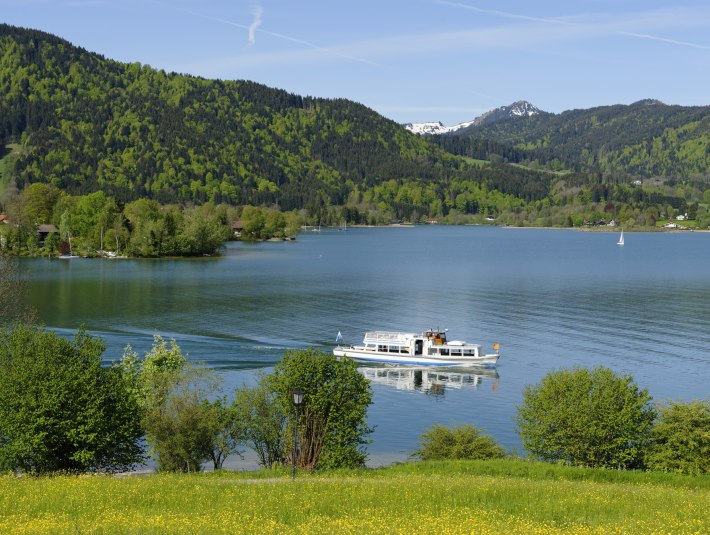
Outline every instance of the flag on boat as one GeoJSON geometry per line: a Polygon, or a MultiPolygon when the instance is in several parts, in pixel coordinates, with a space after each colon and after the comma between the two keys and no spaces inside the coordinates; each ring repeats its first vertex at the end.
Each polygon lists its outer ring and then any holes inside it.
{"type": "Polygon", "coordinates": [[[342,341],[342,339],[343,339],[340,331],[339,331],[336,338],[336,343],[342,341]]]}
{"type": "Polygon", "coordinates": [[[499,349],[499,345],[497,342],[493,344],[493,347],[495,351],[498,351],[499,349]]]}

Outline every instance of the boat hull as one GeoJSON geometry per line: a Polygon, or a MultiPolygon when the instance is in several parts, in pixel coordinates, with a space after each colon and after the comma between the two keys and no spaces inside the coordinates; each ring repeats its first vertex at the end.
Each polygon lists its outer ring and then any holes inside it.
{"type": "Polygon", "coordinates": [[[395,354],[373,351],[367,351],[351,347],[346,347],[340,346],[333,349],[333,355],[348,357],[359,362],[374,362],[400,364],[419,366],[445,366],[466,367],[473,366],[494,367],[498,360],[499,354],[488,354],[475,357],[438,357],[418,355],[395,354]]]}

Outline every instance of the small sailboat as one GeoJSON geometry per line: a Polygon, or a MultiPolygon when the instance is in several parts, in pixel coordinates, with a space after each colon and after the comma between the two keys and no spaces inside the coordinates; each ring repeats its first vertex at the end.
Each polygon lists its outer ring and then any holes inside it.
{"type": "Polygon", "coordinates": [[[623,246],[624,244],[624,237],[623,230],[622,228],[621,233],[619,239],[617,243],[617,245],[623,246]]]}

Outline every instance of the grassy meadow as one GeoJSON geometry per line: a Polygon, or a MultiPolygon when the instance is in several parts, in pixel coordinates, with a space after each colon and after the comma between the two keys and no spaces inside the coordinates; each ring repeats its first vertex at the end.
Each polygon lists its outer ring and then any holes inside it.
{"type": "Polygon", "coordinates": [[[662,474],[581,469],[514,460],[411,463],[380,469],[301,474],[292,482],[289,469],[254,472],[223,472],[186,475],[162,474],[140,477],[84,476],[26,477],[0,476],[0,533],[425,533],[710,533],[710,477],[691,477],[662,474]]]}

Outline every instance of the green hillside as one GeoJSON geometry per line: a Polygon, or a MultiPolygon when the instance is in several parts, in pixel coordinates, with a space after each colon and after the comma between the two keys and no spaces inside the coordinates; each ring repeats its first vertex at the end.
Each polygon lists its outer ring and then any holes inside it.
{"type": "Polygon", "coordinates": [[[536,160],[544,164],[557,161],[574,170],[597,170],[605,174],[646,178],[651,177],[665,177],[677,180],[692,179],[710,179],[710,106],[700,107],[671,106],[652,100],[645,100],[629,105],[606,106],[583,110],[572,110],[557,114],[541,114],[526,118],[470,127],[458,133],[463,137],[481,138],[503,144],[512,152],[511,161],[536,160]]]}
{"type": "MultiPolygon", "coordinates": [[[[76,222],[72,206],[94,202],[84,197],[101,192],[120,214],[129,203],[146,198],[166,206],[218,205],[275,207],[282,211],[299,211],[302,222],[329,224],[381,224],[396,220],[419,222],[432,218],[445,223],[509,224],[531,226],[579,226],[612,219],[628,227],[656,227],[658,222],[686,213],[703,229],[710,224],[709,108],[686,108],[650,102],[539,115],[520,120],[491,122],[460,136],[420,137],[358,103],[346,100],[304,97],[253,82],[212,80],[166,72],[145,65],[116,62],[39,31],[0,25],[0,145],[17,147],[2,160],[4,182],[12,175],[20,200],[0,195],[0,208],[17,218],[40,189],[27,194],[28,186],[44,184],[70,198],[41,210],[42,220],[25,217],[24,232],[31,236],[33,223],[60,223],[64,212],[76,222]],[[636,186],[635,177],[654,178],[636,186]]],[[[112,221],[116,235],[133,232],[133,225],[112,221]]],[[[16,237],[17,251],[37,249],[20,236],[16,237]]]]}
{"type": "Polygon", "coordinates": [[[2,198],[6,187],[11,180],[12,170],[14,169],[15,163],[19,154],[20,145],[12,144],[4,147],[0,144],[0,198],[2,198]]]}
{"type": "MultiPolygon", "coordinates": [[[[25,150],[14,168],[19,189],[33,182],[48,182],[75,196],[100,190],[124,203],[144,196],[164,203],[207,202],[238,204],[278,204],[285,210],[344,204],[354,190],[364,191],[386,181],[444,185],[455,179],[485,184],[489,188],[530,198],[543,198],[548,190],[529,184],[540,182],[540,174],[521,171],[492,169],[466,163],[356,102],[303,97],[247,81],[210,80],[160,71],[141,64],[122,64],[88,52],[54,36],[0,24],[0,141],[19,141],[25,150]]],[[[441,201],[459,192],[435,192],[441,201]]]]}

